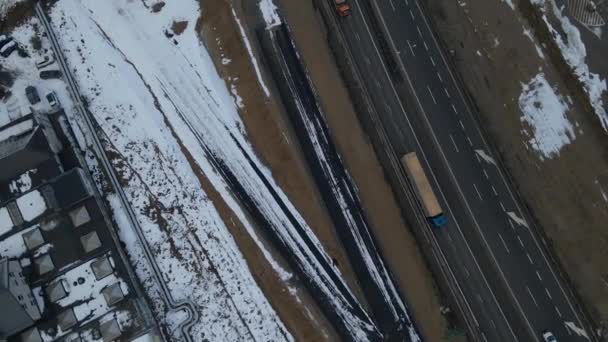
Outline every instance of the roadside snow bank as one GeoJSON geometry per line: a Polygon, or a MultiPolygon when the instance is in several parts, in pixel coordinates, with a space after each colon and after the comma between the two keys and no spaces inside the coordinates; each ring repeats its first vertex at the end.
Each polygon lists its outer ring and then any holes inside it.
{"type": "Polygon", "coordinates": [[[608,114],[604,105],[602,97],[607,88],[606,80],[601,78],[599,74],[592,73],[585,61],[587,54],[585,45],[582,40],[578,28],[563,14],[563,10],[558,7],[554,0],[532,0],[533,4],[537,5],[544,10],[550,9],[561,25],[559,32],[552,24],[547,17],[547,14],[543,14],[543,19],[553,37],[553,39],[558,46],[564,59],[572,69],[574,73],[583,85],[593,108],[601,123],[603,128],[608,132],[608,114]]]}
{"type": "Polygon", "coordinates": [[[532,134],[524,128],[523,133],[530,137],[528,144],[535,150],[541,154],[541,159],[548,158],[552,158],[558,155],[562,147],[570,143],[575,139],[575,135],[573,127],[567,118],[566,113],[569,109],[567,104],[563,97],[557,93],[548,83],[543,73],[539,73],[531,81],[526,84],[522,84],[522,92],[519,98],[519,106],[523,114],[521,121],[531,126],[532,134]]]}

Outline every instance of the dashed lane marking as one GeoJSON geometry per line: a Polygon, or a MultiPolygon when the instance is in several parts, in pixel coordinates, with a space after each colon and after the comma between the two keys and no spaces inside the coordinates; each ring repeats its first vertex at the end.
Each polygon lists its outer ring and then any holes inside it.
{"type": "Polygon", "coordinates": [[[538,304],[536,300],[536,299],[530,290],[528,286],[526,286],[526,289],[528,293],[532,299],[536,307],[537,306],[538,308],[538,304]]]}
{"type": "Polygon", "coordinates": [[[449,136],[456,152],[459,152],[459,150],[452,135],[450,134],[449,136]]]}
{"type": "Polygon", "coordinates": [[[508,253],[510,254],[510,250],[507,245],[501,234],[499,233],[500,240],[502,241],[503,245],[507,252],[508,253]]]}
{"type": "Polygon", "coordinates": [[[429,86],[427,86],[428,91],[434,103],[437,104],[437,103],[429,86]]]}

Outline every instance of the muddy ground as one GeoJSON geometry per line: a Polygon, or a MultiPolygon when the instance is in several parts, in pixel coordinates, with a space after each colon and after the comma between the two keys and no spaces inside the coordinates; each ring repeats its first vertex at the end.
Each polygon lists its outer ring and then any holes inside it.
{"type": "Polygon", "coordinates": [[[544,58],[539,56],[531,40],[523,34],[524,28],[531,28],[518,8],[514,11],[501,0],[473,0],[459,1],[425,0],[447,49],[455,51],[453,61],[469,92],[478,106],[483,127],[498,150],[521,195],[546,235],[550,247],[555,253],[595,323],[607,322],[608,317],[608,231],[606,223],[608,219],[608,203],[602,196],[601,181],[605,184],[608,173],[608,137],[593,114],[588,111],[584,99],[578,98],[570,83],[565,82],[558,65],[551,59],[550,45],[541,41],[544,58]],[[566,116],[576,127],[575,140],[561,150],[559,156],[543,159],[533,149],[526,145],[528,138],[523,130],[531,130],[522,124],[518,100],[522,90],[521,82],[525,83],[542,71],[550,83],[563,96],[571,96],[574,102],[566,116]]]}

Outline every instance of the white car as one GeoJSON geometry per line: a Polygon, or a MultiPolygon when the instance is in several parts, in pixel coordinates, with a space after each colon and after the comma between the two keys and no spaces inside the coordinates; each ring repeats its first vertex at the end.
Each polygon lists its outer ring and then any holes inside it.
{"type": "Polygon", "coordinates": [[[549,331],[545,331],[542,333],[542,337],[543,337],[545,342],[557,342],[557,340],[553,334],[549,331]]]}

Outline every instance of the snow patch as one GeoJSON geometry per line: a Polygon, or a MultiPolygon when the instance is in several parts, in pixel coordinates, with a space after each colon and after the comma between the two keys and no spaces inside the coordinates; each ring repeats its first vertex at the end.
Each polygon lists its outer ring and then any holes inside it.
{"type": "MultiPolygon", "coordinates": [[[[258,62],[255,56],[249,40],[246,34],[246,32],[239,19],[233,7],[232,9],[232,14],[239,29],[242,38],[246,48],[248,52],[255,71],[257,76],[258,81],[264,92],[267,98],[270,96],[270,92],[262,76],[262,73],[258,62]]],[[[268,0],[266,1],[272,1],[268,0]]]]}
{"type": "Polygon", "coordinates": [[[267,28],[271,28],[280,25],[282,22],[277,12],[277,8],[273,1],[274,0],[260,0],[258,5],[265,21],[267,25],[267,28]]]}
{"type": "Polygon", "coordinates": [[[13,223],[8,211],[7,208],[3,207],[1,208],[0,209],[0,235],[2,235],[6,233],[12,229],[13,227],[13,223]]]}
{"type": "Polygon", "coordinates": [[[531,134],[527,129],[523,128],[523,134],[530,137],[528,144],[541,154],[541,159],[557,157],[562,147],[572,142],[575,138],[574,128],[566,116],[569,107],[564,98],[553,89],[546,80],[543,73],[540,73],[527,84],[522,84],[522,92],[519,98],[519,106],[523,115],[521,121],[530,126],[531,134]]]}
{"type": "Polygon", "coordinates": [[[518,216],[515,212],[509,211],[507,214],[511,220],[512,220],[517,224],[526,228],[530,228],[529,227],[526,221],[522,218],[518,216]]]}
{"type": "Polygon", "coordinates": [[[530,40],[534,45],[538,56],[543,59],[545,58],[544,54],[541,47],[539,45],[533,35],[530,29],[526,28],[524,28],[523,33],[524,35],[530,39],[530,40]]]}
{"type": "Polygon", "coordinates": [[[496,165],[496,163],[494,159],[489,155],[485,152],[485,150],[480,149],[476,149],[475,152],[479,157],[488,163],[495,165],[496,165]]]}
{"type": "Polygon", "coordinates": [[[44,199],[41,194],[38,190],[34,190],[20,197],[16,201],[17,205],[25,221],[30,221],[38,217],[46,211],[47,207],[44,199]]]}
{"type": "Polygon", "coordinates": [[[583,42],[579,31],[562,12],[555,2],[551,1],[553,12],[561,24],[561,28],[565,34],[565,38],[550,24],[546,15],[543,15],[543,19],[561,51],[562,55],[577,77],[582,83],[596,114],[600,120],[604,130],[608,131],[608,114],[605,109],[602,97],[607,88],[607,84],[605,79],[601,79],[599,74],[592,73],[585,61],[586,55],[586,48],[583,42]]]}
{"type": "Polygon", "coordinates": [[[14,7],[21,2],[25,1],[23,0],[3,0],[1,1],[0,2],[0,19],[4,19],[10,10],[14,7]]]}

